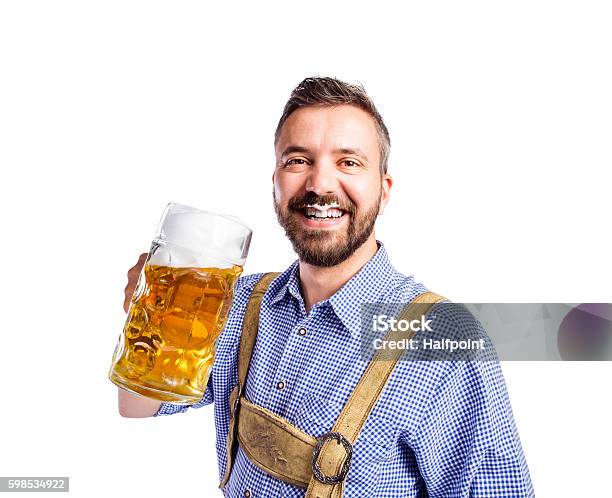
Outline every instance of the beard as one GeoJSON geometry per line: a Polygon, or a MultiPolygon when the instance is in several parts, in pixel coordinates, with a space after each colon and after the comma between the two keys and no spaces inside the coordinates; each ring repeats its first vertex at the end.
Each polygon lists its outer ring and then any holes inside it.
{"type": "Polygon", "coordinates": [[[358,211],[352,201],[340,199],[336,196],[330,195],[319,196],[313,192],[308,192],[305,196],[290,198],[286,209],[282,209],[277,203],[273,193],[273,202],[278,221],[285,232],[300,260],[311,265],[321,267],[330,267],[338,265],[350,257],[357,249],[361,247],[370,236],[373,231],[376,219],[380,208],[381,190],[378,196],[378,203],[362,212],[358,211]],[[348,227],[342,230],[305,228],[299,218],[303,216],[302,209],[309,204],[325,205],[336,201],[344,212],[344,216],[349,216],[348,227]]]}

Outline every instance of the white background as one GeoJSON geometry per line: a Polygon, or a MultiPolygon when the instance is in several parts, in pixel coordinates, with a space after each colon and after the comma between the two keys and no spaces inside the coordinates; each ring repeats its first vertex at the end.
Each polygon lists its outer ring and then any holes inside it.
{"type": "MultiPolygon", "coordinates": [[[[380,2],[218,3],[114,1],[5,1],[0,4],[0,119],[2,306],[0,358],[0,476],[70,476],[72,496],[218,496],[212,406],[170,417],[143,420],[121,419],[116,409],[116,388],[106,377],[115,343],[125,320],[122,305],[127,271],[147,249],[163,207],[171,200],[241,216],[255,233],[245,273],[283,270],[295,257],[274,217],[271,200],[274,129],[290,90],[306,75],[327,75],[364,83],[391,130],[392,201],[376,228],[396,267],[456,302],[612,302],[609,217],[612,116],[611,13],[607,2],[422,2],[418,5],[380,2]]],[[[533,363],[503,363],[518,428],[538,497],[609,496],[609,449],[612,445],[610,389],[612,363],[533,363]]]]}

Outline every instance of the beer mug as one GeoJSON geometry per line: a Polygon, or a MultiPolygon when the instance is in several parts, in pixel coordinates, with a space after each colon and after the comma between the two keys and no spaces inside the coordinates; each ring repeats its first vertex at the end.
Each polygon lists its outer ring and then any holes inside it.
{"type": "Polygon", "coordinates": [[[133,295],[123,330],[116,346],[109,375],[110,380],[118,386],[131,392],[158,400],[190,405],[202,399],[213,362],[216,341],[226,321],[233,297],[233,285],[242,272],[248,252],[252,231],[235,217],[210,213],[176,203],[169,203],[165,208],[133,295]]]}

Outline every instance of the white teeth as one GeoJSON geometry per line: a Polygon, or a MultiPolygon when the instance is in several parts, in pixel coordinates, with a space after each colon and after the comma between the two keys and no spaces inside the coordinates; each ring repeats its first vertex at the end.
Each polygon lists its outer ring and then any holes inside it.
{"type": "Polygon", "coordinates": [[[339,209],[339,205],[336,201],[328,204],[323,205],[315,204],[307,205],[305,209],[306,215],[311,217],[322,218],[337,218],[342,217],[343,211],[339,209]]]}
{"type": "Polygon", "coordinates": [[[309,205],[306,207],[316,209],[320,211],[325,211],[330,208],[335,208],[340,206],[337,202],[332,202],[334,203],[323,205],[315,204],[309,205]]]}
{"type": "Polygon", "coordinates": [[[341,217],[343,213],[341,210],[332,208],[325,210],[319,210],[313,207],[307,207],[305,210],[307,216],[311,217],[322,218],[337,218],[341,217]]]}

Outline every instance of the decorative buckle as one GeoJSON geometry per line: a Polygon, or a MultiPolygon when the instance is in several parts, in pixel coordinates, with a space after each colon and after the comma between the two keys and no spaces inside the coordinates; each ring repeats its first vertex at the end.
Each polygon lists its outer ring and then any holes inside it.
{"type": "Polygon", "coordinates": [[[348,472],[351,462],[353,448],[351,444],[341,433],[335,432],[329,432],[322,435],[318,440],[315,448],[313,452],[312,463],[312,467],[313,475],[321,482],[327,484],[338,484],[344,480],[348,472]],[[328,476],[324,475],[318,463],[318,458],[322,447],[325,442],[333,439],[337,441],[338,444],[342,444],[346,452],[346,458],[339,474],[328,476]]]}

